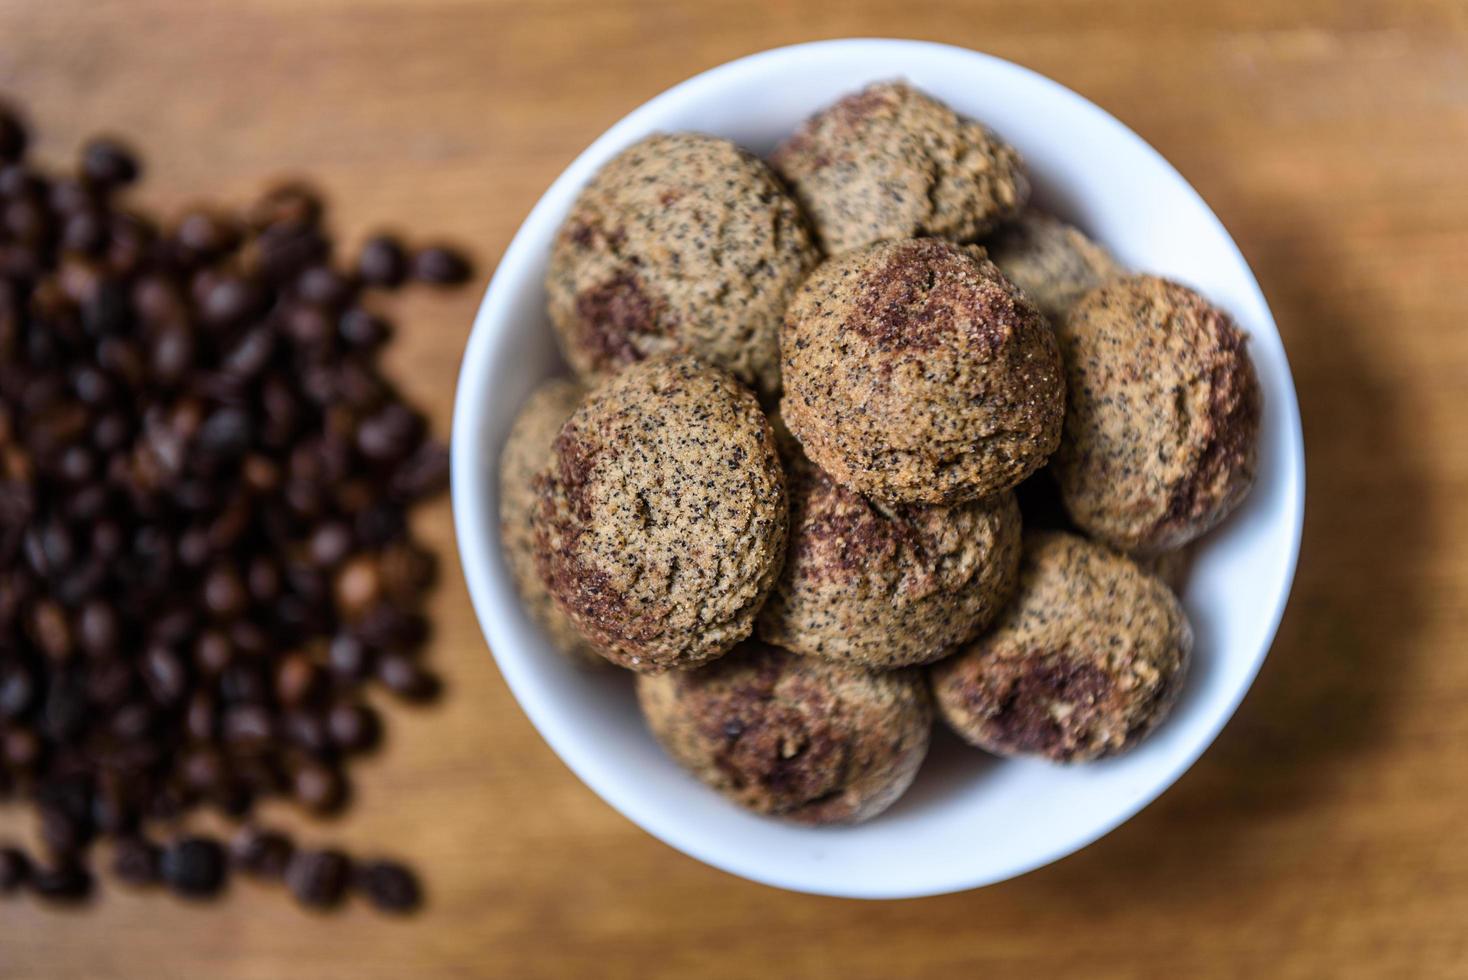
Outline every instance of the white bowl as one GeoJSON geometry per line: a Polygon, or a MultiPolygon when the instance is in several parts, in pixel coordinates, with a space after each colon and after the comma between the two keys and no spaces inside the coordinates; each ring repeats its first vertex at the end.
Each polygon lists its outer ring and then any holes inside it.
{"type": "Polygon", "coordinates": [[[1273,639],[1293,579],[1303,513],[1303,449],[1297,402],[1282,343],[1258,285],[1228,233],[1190,185],[1154,150],[1109,114],[1053,81],[991,56],[937,44],[894,40],[841,40],[776,49],[723,65],[670,89],[622,119],[581,154],[541,198],[509,246],[483,300],[461,367],[452,436],[452,493],[459,547],[470,593],[486,638],[515,697],[549,744],[587,785],[646,831],[701,861],[746,878],[798,891],[865,898],[920,896],[969,889],[1018,875],[1076,851],[1119,825],[1171,785],[1211,743],[1247,691],[1273,639]],[[992,127],[1025,155],[1041,203],[1089,231],[1130,266],[1188,282],[1231,313],[1248,332],[1265,399],[1259,480],[1245,505],[1199,547],[1184,600],[1197,635],[1194,667],[1174,714],[1137,749],[1112,760],[1066,768],[1035,761],[999,761],[940,733],[912,790],[884,815],[857,827],[812,829],[753,815],[734,807],[678,769],[643,729],[627,674],[578,668],[555,653],[521,608],[499,548],[497,456],[517,408],[539,380],[558,371],[559,361],[546,315],[542,280],[553,236],[579,189],[617,150],[654,131],[698,130],[723,136],[766,154],[810,113],[866,83],[898,76],[992,127]]]}

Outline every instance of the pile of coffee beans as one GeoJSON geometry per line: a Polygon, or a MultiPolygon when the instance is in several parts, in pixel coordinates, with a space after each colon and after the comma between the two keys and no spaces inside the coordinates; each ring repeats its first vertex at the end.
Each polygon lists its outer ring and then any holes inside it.
{"type": "Polygon", "coordinates": [[[363,696],[372,684],[414,703],[434,697],[439,682],[420,660],[428,628],[421,606],[435,575],[435,557],[411,538],[406,512],[447,483],[447,452],[378,369],[392,326],[365,303],[370,290],[393,290],[411,279],[447,286],[470,278],[468,262],[446,246],[410,249],[390,235],[371,239],[349,263],[336,256],[319,197],[305,184],[282,184],[243,212],[198,206],[167,225],[122,205],[121,192],[141,175],[138,159],[116,140],[88,142],[76,174],[45,173],[26,159],[27,127],[0,106],[0,794],[35,808],[43,845],[34,855],[0,846],[0,894],[23,889],[56,900],[84,898],[92,889],[91,853],[105,839],[115,877],[134,886],[162,882],[183,897],[220,893],[232,870],[282,881],[304,905],[327,908],[354,890],[388,911],[417,905],[418,882],[399,864],[355,862],[334,849],[297,851],[286,837],[251,824],[257,800],[284,795],[318,815],[340,809],[349,797],[348,761],[378,742],[382,722],[363,696]],[[200,808],[214,808],[243,825],[232,846],[182,831],[182,818],[200,808]]]}

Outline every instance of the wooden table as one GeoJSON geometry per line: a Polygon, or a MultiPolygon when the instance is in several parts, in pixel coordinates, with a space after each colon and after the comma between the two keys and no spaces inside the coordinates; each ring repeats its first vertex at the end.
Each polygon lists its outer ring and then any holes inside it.
{"type": "MultiPolygon", "coordinates": [[[[1150,140],[1191,179],[1237,238],[1268,294],[1292,358],[1305,419],[1310,492],[1302,565],[1279,640],[1252,694],[1213,750],[1160,801],[1102,842],[1052,867],[980,892],[902,903],[861,903],[784,894],[713,871],[651,839],[598,800],[560,764],[519,712],[485,650],[457,569],[447,503],[432,508],[422,526],[446,558],[435,655],[453,687],[438,709],[393,712],[389,748],[360,769],[359,805],[339,822],[303,828],[303,837],[404,854],[425,870],[433,906],[415,921],[387,921],[362,909],[321,919],[248,882],[217,907],[194,907],[113,888],[90,910],[61,914],[25,901],[0,903],[0,978],[145,977],[149,978],[696,976],[1468,976],[1468,204],[1468,9],[1461,0],[1134,0],[917,4],[906,0],[619,2],[611,0],[0,0],[0,91],[27,104],[42,130],[40,154],[60,161],[94,130],[120,132],[149,154],[143,201],[169,210],[202,196],[243,200],[274,173],[310,172],[332,189],[338,227],[351,238],[394,221],[472,245],[486,274],[534,200],[571,157],[620,115],[675,81],[732,57],[798,40],[849,35],[902,35],[948,40],[1028,64],[1098,101],[1150,140]]],[[[455,369],[478,297],[471,291],[404,302],[395,370],[446,434],[455,369]]]]}

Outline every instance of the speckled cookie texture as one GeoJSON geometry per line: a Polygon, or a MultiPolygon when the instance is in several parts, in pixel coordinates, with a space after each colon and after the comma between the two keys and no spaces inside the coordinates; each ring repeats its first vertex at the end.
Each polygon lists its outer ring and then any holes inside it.
{"type": "Polygon", "coordinates": [[[643,672],[694,666],[720,656],[750,634],[757,611],[782,568],[787,534],[787,509],[783,475],[770,428],[754,396],[727,374],[694,357],[680,355],[639,362],[594,390],[560,430],[549,467],[536,479],[537,505],[533,516],[537,567],[553,599],[607,659],[643,672]]]}
{"type": "Polygon", "coordinates": [[[976,248],[934,239],[882,243],[828,260],[811,275],[790,304],[781,338],[785,391],[780,410],[808,456],[837,482],[867,496],[890,503],[956,503],[991,495],[1012,487],[1042,465],[1058,444],[1064,412],[1064,383],[1054,333],[1034,306],[976,248]]]}
{"type": "Polygon", "coordinates": [[[899,80],[875,84],[846,97],[809,119],[772,157],[772,164],[787,180],[811,219],[822,247],[833,255],[879,241],[931,236],[969,242],[1018,212],[1029,196],[1029,183],[1017,152],[980,123],[960,117],[947,106],[899,80]]]}
{"type": "Polygon", "coordinates": [[[810,824],[851,823],[867,820],[889,807],[910,785],[928,749],[932,719],[931,702],[920,672],[909,670],[875,673],[803,656],[751,641],[716,663],[695,671],[638,676],[638,702],[654,735],[673,758],[704,783],[751,810],[810,824]]]}
{"type": "Polygon", "coordinates": [[[1181,607],[1169,588],[1125,557],[1075,535],[1050,531],[1027,535],[1017,595],[993,629],[957,655],[930,668],[938,712],[961,737],[973,744],[1002,756],[1039,756],[1062,762],[1086,761],[1126,750],[1148,734],[1169,712],[1181,688],[1191,655],[1192,633],[1181,607]]]}
{"type": "Polygon", "coordinates": [[[605,663],[565,614],[552,601],[536,570],[532,515],[537,501],[532,480],[549,462],[555,437],[585,395],[585,388],[573,379],[559,378],[545,382],[525,401],[510,431],[500,457],[500,525],[503,550],[518,591],[531,617],[544,629],[557,649],[584,663],[605,663]]]}
{"type": "Polygon", "coordinates": [[[1108,252],[1074,227],[1040,211],[1029,209],[986,242],[989,257],[1009,279],[1017,285],[1052,322],[1057,321],[1086,293],[1112,278],[1123,275],[1125,271],[1108,252]]]}
{"type": "Polygon", "coordinates": [[[652,135],[610,160],[581,193],[555,238],[547,275],[548,309],[564,353],[575,371],[591,379],[658,353],[694,352],[769,396],[779,389],[778,333],[781,316],[792,293],[819,258],[799,209],[764,162],[726,140],[690,133],[652,135]]]}
{"type": "Polygon", "coordinates": [[[786,565],[755,626],[760,639],[796,652],[878,670],[932,662],[972,636],[993,618],[1010,595],[1016,580],[1020,549],[1020,514],[1012,491],[950,506],[877,504],[839,485],[805,459],[792,438],[779,445],[785,458],[790,505],[790,535],[786,565]]]}
{"type": "Polygon", "coordinates": [[[1064,439],[1053,465],[1067,511],[1079,529],[1122,550],[1144,555],[1179,547],[1214,527],[1245,497],[1255,478],[1262,394],[1243,334],[1230,317],[1189,288],[1154,276],[1138,275],[1112,281],[1085,295],[1059,324],[1057,331],[1067,372],[1068,402],[1064,439]]]}

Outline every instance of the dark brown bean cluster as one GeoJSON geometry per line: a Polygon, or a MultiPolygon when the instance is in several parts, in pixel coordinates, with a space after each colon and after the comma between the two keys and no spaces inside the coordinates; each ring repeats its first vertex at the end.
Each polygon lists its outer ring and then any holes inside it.
{"type": "Polygon", "coordinates": [[[313,814],[335,811],[349,798],[347,762],[376,743],[382,723],[363,695],[373,683],[410,702],[432,698],[438,682],[419,660],[428,629],[421,605],[435,574],[434,556],[412,540],[405,518],[410,506],[446,485],[448,457],[377,367],[391,325],[363,303],[369,288],[393,289],[410,278],[442,284],[463,282],[471,272],[457,252],[437,245],[411,254],[392,236],[375,237],[348,266],[338,262],[317,195],[301,184],[278,186],[242,214],[200,206],[167,227],[121,205],[118,192],[139,177],[139,161],[118,142],[98,138],[86,146],[76,175],[45,174],[26,161],[26,127],[0,107],[0,796],[28,802],[39,816],[44,858],[0,847],[0,894],[25,886],[43,897],[75,900],[91,891],[88,852],[99,837],[110,840],[115,876],[132,883],[165,882],[181,896],[209,896],[223,888],[231,866],[283,880],[307,906],[330,906],[354,883],[381,907],[398,910],[416,905],[419,889],[410,872],[392,863],[359,866],[332,850],[294,853],[283,837],[247,829],[231,860],[217,840],[181,834],[178,820],[200,806],[244,821],[260,798],[287,795],[313,814]]]}

